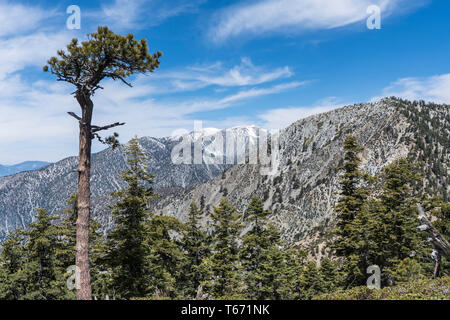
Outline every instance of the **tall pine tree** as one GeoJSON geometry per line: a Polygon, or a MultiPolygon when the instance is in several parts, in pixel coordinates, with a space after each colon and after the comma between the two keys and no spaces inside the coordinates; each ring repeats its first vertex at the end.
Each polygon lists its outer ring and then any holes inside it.
{"type": "Polygon", "coordinates": [[[344,161],[340,183],[341,190],[339,199],[335,209],[337,216],[336,229],[334,233],[334,239],[332,247],[338,257],[341,257],[344,263],[345,282],[347,286],[359,285],[362,280],[362,275],[365,271],[362,267],[360,261],[361,247],[364,247],[364,243],[356,244],[361,240],[360,235],[361,227],[367,222],[362,212],[368,194],[367,190],[362,188],[361,185],[365,176],[360,172],[359,168],[361,161],[357,154],[363,150],[358,144],[354,136],[348,135],[344,143],[344,161]]]}
{"type": "Polygon", "coordinates": [[[25,237],[24,237],[21,229],[18,229],[8,235],[8,240],[2,243],[0,255],[0,300],[17,300],[22,298],[26,294],[27,280],[23,271],[23,267],[25,263],[25,254],[24,247],[25,237]]]}
{"type": "Polygon", "coordinates": [[[347,256],[351,254],[353,250],[353,246],[347,242],[352,232],[351,227],[351,222],[355,219],[356,215],[360,212],[365,200],[367,196],[367,190],[361,188],[361,184],[363,176],[359,169],[361,160],[358,156],[358,153],[363,150],[358,144],[354,136],[348,135],[344,143],[344,164],[342,168],[344,172],[341,177],[340,184],[341,189],[339,201],[335,207],[337,215],[337,233],[336,231],[337,240],[334,246],[338,256],[347,256]]]}
{"type": "Polygon", "coordinates": [[[253,196],[249,204],[245,215],[247,220],[251,226],[250,230],[245,234],[242,240],[242,247],[240,251],[240,258],[244,273],[246,287],[245,294],[246,298],[255,299],[281,299],[283,290],[285,286],[283,274],[285,266],[285,257],[282,251],[281,233],[272,225],[268,221],[268,216],[272,213],[264,209],[264,205],[261,199],[253,196]]]}
{"type": "Polygon", "coordinates": [[[146,259],[146,268],[149,272],[150,277],[147,285],[147,289],[150,295],[154,295],[157,298],[175,298],[181,296],[184,292],[183,274],[185,271],[182,267],[186,262],[180,241],[183,230],[183,224],[177,219],[173,217],[163,216],[152,216],[145,228],[146,236],[145,245],[147,254],[146,259]]]}
{"type": "Polygon", "coordinates": [[[239,295],[242,286],[239,280],[240,269],[238,251],[239,253],[238,242],[239,236],[243,226],[241,222],[243,216],[228,202],[227,198],[223,198],[217,207],[214,207],[214,212],[210,214],[214,224],[213,252],[210,258],[204,260],[203,266],[210,272],[210,277],[205,283],[208,292],[215,298],[230,298],[239,295]]]}
{"type": "Polygon", "coordinates": [[[152,186],[155,175],[149,173],[150,168],[148,164],[148,155],[140,146],[137,138],[133,138],[126,147],[128,169],[124,170],[120,176],[128,185],[126,188],[112,194],[119,199],[112,208],[112,213],[115,220],[116,226],[112,232],[108,236],[106,261],[113,273],[113,286],[117,297],[126,298],[143,296],[146,294],[148,286],[148,273],[146,269],[145,225],[145,221],[148,214],[149,204],[155,197],[152,186]]]}
{"type": "Polygon", "coordinates": [[[24,247],[25,259],[22,271],[26,280],[26,291],[22,298],[33,300],[51,300],[73,298],[73,294],[69,292],[66,286],[65,275],[65,269],[60,265],[56,254],[57,250],[61,247],[59,227],[54,223],[59,217],[51,216],[45,209],[38,209],[36,221],[29,224],[28,230],[22,232],[26,240],[24,247]]]}
{"type": "Polygon", "coordinates": [[[383,279],[384,284],[388,285],[396,282],[395,274],[397,265],[414,264],[414,260],[418,259],[424,255],[424,245],[422,234],[418,233],[416,229],[419,224],[417,217],[417,210],[416,203],[419,201],[413,195],[411,186],[421,179],[414,164],[410,163],[405,159],[399,159],[385,168],[381,176],[383,183],[382,193],[380,197],[380,205],[375,216],[377,224],[380,228],[378,234],[381,235],[377,240],[378,245],[376,262],[382,270],[385,269],[385,276],[383,279]]]}
{"type": "Polygon", "coordinates": [[[195,297],[200,284],[205,280],[205,274],[202,272],[201,267],[202,260],[210,254],[210,241],[209,237],[205,231],[201,229],[200,222],[202,215],[196,203],[192,202],[190,205],[188,216],[188,220],[186,224],[181,245],[186,255],[186,265],[183,273],[184,277],[186,292],[185,294],[189,297],[195,297]]]}

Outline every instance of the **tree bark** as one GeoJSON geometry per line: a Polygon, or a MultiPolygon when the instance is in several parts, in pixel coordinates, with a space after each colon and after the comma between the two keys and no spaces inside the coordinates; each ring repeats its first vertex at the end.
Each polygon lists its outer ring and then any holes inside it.
{"type": "Polygon", "coordinates": [[[90,213],[90,180],[91,158],[91,148],[92,140],[91,125],[93,108],[93,104],[88,93],[84,92],[76,92],[76,98],[82,110],[82,116],[79,126],[80,130],[79,135],[78,182],[78,199],[77,203],[78,211],[78,215],[76,225],[76,265],[79,269],[80,275],[80,282],[77,291],[77,300],[92,300],[92,296],[89,261],[89,235],[90,213]]]}

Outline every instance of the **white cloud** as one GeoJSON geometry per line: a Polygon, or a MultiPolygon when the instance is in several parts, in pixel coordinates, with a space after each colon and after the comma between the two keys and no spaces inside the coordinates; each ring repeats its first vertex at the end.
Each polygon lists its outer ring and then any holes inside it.
{"type": "Polygon", "coordinates": [[[144,1],[140,0],[115,0],[113,4],[107,5],[103,5],[102,9],[105,20],[114,21],[115,25],[119,25],[123,27],[133,27],[136,22],[137,18],[141,15],[140,7],[144,1]]]}
{"type": "Polygon", "coordinates": [[[169,18],[185,13],[193,11],[206,0],[175,0],[171,1],[157,0],[115,0],[111,3],[102,5],[102,11],[99,13],[88,13],[89,17],[93,17],[97,20],[102,19],[111,26],[122,29],[127,28],[143,28],[147,26],[152,26],[157,25],[169,18]]]}
{"type": "Polygon", "coordinates": [[[69,143],[68,137],[76,137],[77,128],[66,113],[75,107],[75,101],[65,86],[60,83],[42,81],[31,85],[22,81],[19,75],[15,75],[2,83],[0,90],[0,150],[6,150],[10,152],[1,152],[1,163],[13,163],[28,159],[34,159],[53,160],[62,158],[70,154],[76,154],[76,143],[69,143]]]}
{"type": "Polygon", "coordinates": [[[189,67],[182,71],[175,71],[160,75],[160,77],[165,78],[172,79],[172,85],[181,90],[197,89],[212,85],[228,87],[256,85],[284,78],[292,77],[293,73],[288,66],[272,69],[268,67],[255,66],[249,58],[242,58],[240,65],[236,65],[231,68],[225,68],[221,62],[210,65],[189,67]]]}
{"type": "Polygon", "coordinates": [[[268,111],[257,116],[262,121],[261,125],[268,129],[281,130],[287,127],[296,121],[307,117],[313,115],[325,112],[342,107],[344,104],[340,103],[333,97],[322,100],[312,106],[294,107],[280,108],[268,110],[268,111]]]}
{"type": "MultiPolygon", "coordinates": [[[[390,96],[395,96],[410,100],[422,100],[440,103],[450,104],[450,74],[443,74],[422,78],[416,78],[412,77],[399,79],[383,90],[382,97],[390,96]]],[[[380,97],[376,97],[372,100],[379,100],[380,97]]]]}
{"type": "MultiPolygon", "coordinates": [[[[0,163],[14,163],[32,158],[42,160],[55,161],[67,156],[76,154],[78,129],[75,121],[67,115],[67,111],[73,111],[79,114],[79,107],[74,98],[69,93],[73,91],[71,86],[49,80],[45,81],[40,81],[30,84],[23,81],[19,75],[9,76],[7,82],[0,82],[0,150],[14,150],[14,152],[2,153],[0,163]]],[[[103,125],[119,121],[127,122],[125,126],[116,129],[120,134],[120,141],[126,141],[135,135],[142,136],[168,136],[177,128],[192,128],[192,123],[191,113],[214,110],[232,107],[247,100],[261,96],[278,93],[303,85],[296,82],[262,88],[253,88],[224,96],[215,98],[206,96],[187,99],[180,98],[173,100],[149,98],[144,86],[129,88],[120,83],[109,80],[104,83],[105,90],[100,91],[93,97],[95,106],[93,124],[103,125]]],[[[93,151],[97,151],[105,147],[96,142],[93,151]]]]}
{"type": "MultiPolygon", "coordinates": [[[[132,95],[137,96],[153,95],[154,96],[164,95],[170,93],[179,93],[198,90],[212,86],[216,93],[224,92],[230,89],[238,87],[245,87],[259,85],[279,80],[284,80],[293,76],[294,74],[288,66],[273,68],[266,66],[257,66],[253,64],[249,58],[242,58],[241,64],[227,67],[221,62],[217,62],[213,64],[190,66],[173,70],[160,70],[150,75],[139,75],[133,82],[134,89],[132,95]]],[[[130,95],[129,90],[124,91],[120,89],[121,85],[117,84],[117,90],[123,91],[123,94],[130,95]]]]}
{"type": "Polygon", "coordinates": [[[171,101],[151,99],[143,95],[138,99],[138,95],[134,96],[128,96],[123,94],[124,90],[133,91],[133,89],[121,87],[110,80],[104,84],[105,90],[93,98],[97,107],[96,114],[108,119],[110,121],[128,121],[132,121],[136,124],[129,128],[143,127],[138,122],[144,124],[154,120],[160,125],[169,119],[173,119],[175,122],[184,121],[185,117],[194,113],[222,109],[232,107],[244,101],[254,98],[267,95],[275,94],[304,85],[306,83],[294,82],[263,88],[253,88],[246,90],[241,90],[236,93],[227,95],[221,98],[200,97],[188,99],[171,101]]]}
{"type": "Polygon", "coordinates": [[[216,92],[224,92],[227,88],[238,87],[252,86],[292,77],[293,73],[288,66],[273,68],[266,66],[255,66],[249,58],[242,58],[241,64],[226,68],[222,62],[218,62],[211,64],[198,66],[190,66],[167,71],[159,70],[150,76],[138,76],[134,83],[136,87],[145,87],[148,93],[156,94],[158,95],[163,94],[197,90],[212,86],[215,87],[216,92]]]}
{"type": "Polygon", "coordinates": [[[12,163],[19,159],[31,159],[35,154],[47,158],[59,157],[67,153],[62,150],[60,143],[75,130],[64,116],[64,108],[69,108],[74,102],[64,86],[54,81],[37,81],[32,79],[37,76],[43,74],[42,69],[48,59],[67,44],[73,36],[65,29],[65,25],[55,30],[55,26],[45,22],[56,15],[55,10],[48,10],[38,7],[15,4],[0,0],[0,139],[1,161],[5,163],[12,163]]]}
{"type": "Polygon", "coordinates": [[[107,122],[122,121],[126,122],[128,126],[120,128],[121,133],[124,134],[125,139],[131,138],[134,134],[143,135],[163,136],[171,134],[174,129],[192,127],[191,114],[198,112],[222,109],[232,107],[247,100],[261,96],[279,93],[302,85],[302,83],[293,82],[283,85],[278,85],[266,88],[243,90],[235,94],[231,94],[221,98],[200,97],[184,100],[169,101],[144,98],[137,100],[122,95],[122,90],[134,90],[129,88],[125,88],[121,90],[110,80],[105,86],[105,91],[95,98],[96,110],[96,122],[100,115],[102,124],[107,122]]]}
{"type": "Polygon", "coordinates": [[[0,38],[0,79],[3,79],[7,75],[31,66],[36,67],[43,67],[48,59],[52,56],[56,55],[57,50],[61,49],[70,41],[71,37],[66,30],[58,33],[48,33],[38,32],[33,34],[22,36],[18,36],[4,39],[0,38]]]}
{"type": "Polygon", "coordinates": [[[35,29],[43,20],[52,16],[54,12],[37,7],[27,6],[7,1],[0,1],[0,37],[18,34],[35,29]]]}
{"type": "Polygon", "coordinates": [[[403,0],[281,0],[259,0],[229,7],[220,11],[215,19],[215,24],[210,33],[210,37],[217,42],[221,42],[230,38],[242,35],[258,35],[276,32],[280,32],[293,34],[307,30],[333,29],[362,21],[368,18],[367,9],[370,5],[378,5],[382,11],[382,19],[395,12],[403,11],[424,1],[411,0],[407,1],[403,0]]]}
{"type": "MultiPolygon", "coordinates": [[[[442,74],[423,78],[413,77],[399,79],[384,89],[382,90],[382,94],[371,99],[372,102],[376,102],[385,97],[394,96],[409,100],[426,100],[424,101],[446,104],[450,104],[450,74],[442,74]]],[[[269,110],[257,116],[261,121],[261,125],[268,129],[281,129],[285,128],[297,120],[316,114],[329,111],[352,103],[343,103],[334,97],[330,97],[319,102],[312,106],[296,107],[278,108],[269,110]]]]}
{"type": "Polygon", "coordinates": [[[286,83],[267,88],[254,88],[247,90],[241,91],[235,94],[222,99],[220,101],[221,104],[226,104],[237,101],[250,98],[277,93],[302,86],[307,84],[307,82],[289,82],[291,83],[286,83]]]}

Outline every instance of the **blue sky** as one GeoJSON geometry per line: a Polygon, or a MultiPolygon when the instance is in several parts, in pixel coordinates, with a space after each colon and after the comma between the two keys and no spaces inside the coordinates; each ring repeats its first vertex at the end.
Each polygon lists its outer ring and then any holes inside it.
{"type": "MultiPolygon", "coordinates": [[[[384,96],[395,95],[411,99],[421,99],[450,104],[450,38],[450,1],[438,0],[259,0],[240,1],[208,0],[18,1],[0,1],[0,164],[11,164],[27,160],[55,161],[77,153],[77,123],[65,112],[78,110],[70,85],[58,82],[42,69],[46,61],[74,37],[85,39],[86,33],[95,31],[98,25],[106,25],[118,33],[133,33],[138,38],[148,38],[151,51],[162,50],[161,66],[154,74],[134,77],[132,88],[108,80],[95,97],[94,121],[98,126],[118,121],[127,122],[126,126],[117,128],[123,142],[134,136],[168,136],[178,129],[193,130],[193,120],[203,120],[204,126],[221,128],[253,124],[268,128],[282,128],[303,117],[349,104],[376,100],[384,96]],[[68,30],[66,7],[75,4],[81,8],[81,30],[68,30]],[[372,4],[381,8],[381,30],[368,30],[366,22],[369,16],[367,9],[372,4]]],[[[94,149],[98,151],[104,147],[96,143],[94,149]]]]}

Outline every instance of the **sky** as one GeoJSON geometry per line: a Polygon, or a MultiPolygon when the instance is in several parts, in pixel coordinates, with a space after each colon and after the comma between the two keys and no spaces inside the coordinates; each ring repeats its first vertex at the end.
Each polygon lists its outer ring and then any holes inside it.
{"type": "MultiPolygon", "coordinates": [[[[80,112],[72,93],[73,85],[57,81],[51,74],[41,71],[46,62],[74,38],[86,41],[86,35],[105,25],[119,34],[133,33],[137,39],[147,38],[150,52],[163,51],[160,68],[153,73],[131,77],[132,87],[106,79],[94,97],[94,125],[104,125],[118,121],[125,122],[125,126],[116,128],[123,143],[135,135],[160,137],[168,136],[181,129],[192,131],[195,119],[203,121],[203,127],[227,128],[242,125],[256,125],[270,129],[281,129],[301,118],[350,104],[375,101],[383,97],[393,95],[413,100],[418,99],[450,104],[450,1],[440,0],[199,0],[20,1],[0,1],[0,164],[8,165],[28,160],[56,161],[78,153],[78,124],[66,112],[80,112]],[[66,10],[71,4],[80,7],[80,29],[69,29],[66,24],[72,13],[66,10]],[[380,10],[380,28],[372,28],[377,18],[369,8],[374,5],[380,10]]],[[[94,152],[105,147],[95,141],[94,152]]]]}

